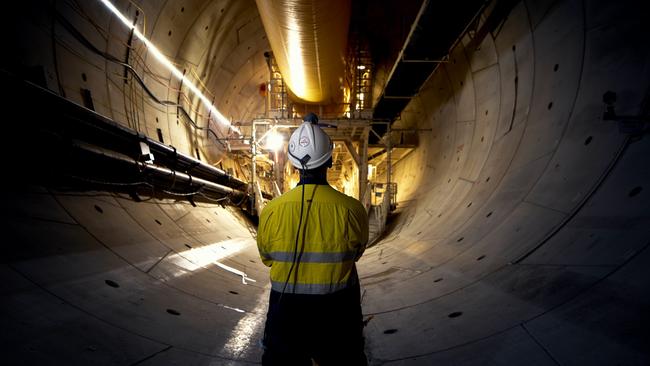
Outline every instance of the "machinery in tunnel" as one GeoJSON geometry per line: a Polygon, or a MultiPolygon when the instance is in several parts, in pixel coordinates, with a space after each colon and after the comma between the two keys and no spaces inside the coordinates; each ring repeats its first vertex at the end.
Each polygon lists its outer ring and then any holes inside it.
{"type": "Polygon", "coordinates": [[[0,79],[5,87],[3,157],[2,347],[6,364],[191,365],[259,363],[269,287],[267,268],[262,265],[255,243],[255,220],[264,203],[296,184],[296,175],[286,163],[281,144],[309,110],[317,113],[335,145],[328,181],[335,188],[364,202],[375,238],[359,262],[367,355],[372,365],[520,365],[642,365],[650,363],[648,343],[650,258],[649,142],[650,60],[644,21],[648,11],[642,1],[504,0],[458,2],[404,1],[195,0],[191,1],[27,1],[11,4],[12,15],[1,33],[7,53],[0,63],[0,79]],[[280,148],[271,146],[270,135],[279,139],[280,148]]]}

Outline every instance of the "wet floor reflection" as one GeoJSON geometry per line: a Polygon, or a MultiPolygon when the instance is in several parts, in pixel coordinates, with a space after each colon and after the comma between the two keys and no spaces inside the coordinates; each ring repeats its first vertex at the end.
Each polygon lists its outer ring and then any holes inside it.
{"type": "Polygon", "coordinates": [[[268,292],[264,291],[257,296],[252,312],[246,313],[238,322],[231,332],[231,334],[219,353],[237,359],[249,359],[261,356],[262,351],[261,346],[261,340],[263,333],[267,307],[268,297],[268,292]]]}

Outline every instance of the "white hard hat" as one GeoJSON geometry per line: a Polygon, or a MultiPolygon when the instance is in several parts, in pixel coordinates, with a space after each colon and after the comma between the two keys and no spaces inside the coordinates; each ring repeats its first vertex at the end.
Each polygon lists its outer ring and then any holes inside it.
{"type": "Polygon", "coordinates": [[[302,124],[293,133],[290,137],[288,151],[290,161],[296,168],[306,170],[313,169],[321,166],[329,160],[332,154],[332,142],[328,135],[316,124],[311,122],[306,122],[309,120],[317,122],[317,117],[310,113],[302,124]]]}

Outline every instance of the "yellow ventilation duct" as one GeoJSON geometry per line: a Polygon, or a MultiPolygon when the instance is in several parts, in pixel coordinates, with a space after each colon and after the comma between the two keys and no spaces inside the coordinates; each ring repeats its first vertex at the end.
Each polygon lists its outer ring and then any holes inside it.
{"type": "Polygon", "coordinates": [[[344,62],[345,58],[350,18],[350,0],[256,0],[263,24],[273,52],[284,79],[292,94],[303,102],[325,104],[341,103],[345,66],[344,62]]]}

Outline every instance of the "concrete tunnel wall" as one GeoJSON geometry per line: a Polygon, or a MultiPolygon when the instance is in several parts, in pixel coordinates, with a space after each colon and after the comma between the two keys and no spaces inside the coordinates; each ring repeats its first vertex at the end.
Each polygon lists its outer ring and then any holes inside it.
{"type": "MultiPolygon", "coordinates": [[[[395,166],[399,208],[385,238],[365,253],[358,267],[362,279],[364,314],[373,316],[366,329],[368,355],[374,364],[548,365],[567,364],[647,364],[650,360],[647,339],[650,271],[648,197],[650,143],[647,136],[635,137],[619,132],[617,122],[603,120],[602,94],[609,89],[618,93],[617,113],[628,115],[647,114],[650,51],[646,45],[640,2],[568,1],[524,1],[515,6],[505,22],[475,49],[467,49],[468,38],[452,51],[449,62],[441,66],[406,109],[396,127],[430,129],[419,133],[420,147],[395,166]]],[[[6,193],[2,227],[14,244],[4,246],[2,301],[2,348],[15,364],[238,364],[259,362],[267,293],[267,270],[260,263],[250,229],[233,208],[171,200],[135,202],[129,197],[105,192],[62,192],[31,185],[6,193]]],[[[177,14],[147,11],[158,15],[150,34],[178,34],[177,14]]],[[[79,72],[89,65],[82,62],[79,67],[57,69],[72,98],[79,72]]],[[[144,108],[145,131],[155,138],[155,112],[174,122],[176,116],[144,108]]],[[[232,93],[213,72],[207,78],[224,91],[216,106],[223,109],[232,93]]],[[[191,49],[194,37],[180,37],[162,49],[191,49]]],[[[105,74],[113,69],[98,62],[97,85],[111,91],[105,74]]],[[[170,122],[169,136],[174,143],[188,128],[170,122]]],[[[119,111],[113,102],[123,96],[93,95],[119,111]]],[[[252,106],[257,95],[248,89],[239,99],[252,106]]],[[[223,57],[240,66],[256,56],[223,57]]],[[[187,12],[210,8],[199,2],[185,6],[187,12]]],[[[255,56],[264,51],[262,41],[248,51],[255,56]]],[[[264,75],[264,65],[251,68],[250,75],[264,75]]],[[[224,13],[241,2],[223,2],[224,8],[224,13]]],[[[124,124],[119,112],[104,112],[124,124]]],[[[232,114],[241,119],[251,115],[240,111],[232,114]]],[[[205,63],[217,71],[224,66],[205,63]]]]}
{"type": "Polygon", "coordinates": [[[364,256],[360,270],[365,289],[364,312],[375,315],[366,329],[374,358],[420,364],[641,364],[649,361],[641,324],[648,324],[641,310],[648,303],[647,248],[649,241],[647,184],[650,174],[646,159],[650,146],[646,138],[631,141],[612,121],[603,121],[602,94],[609,89],[619,94],[621,113],[638,115],[647,101],[650,55],[640,34],[641,24],[631,3],[618,5],[593,1],[525,2],[516,5],[504,23],[475,49],[466,49],[470,38],[466,36],[406,110],[395,127],[432,129],[420,132],[420,147],[397,165],[393,176],[398,185],[399,214],[386,238],[364,256]]]}

